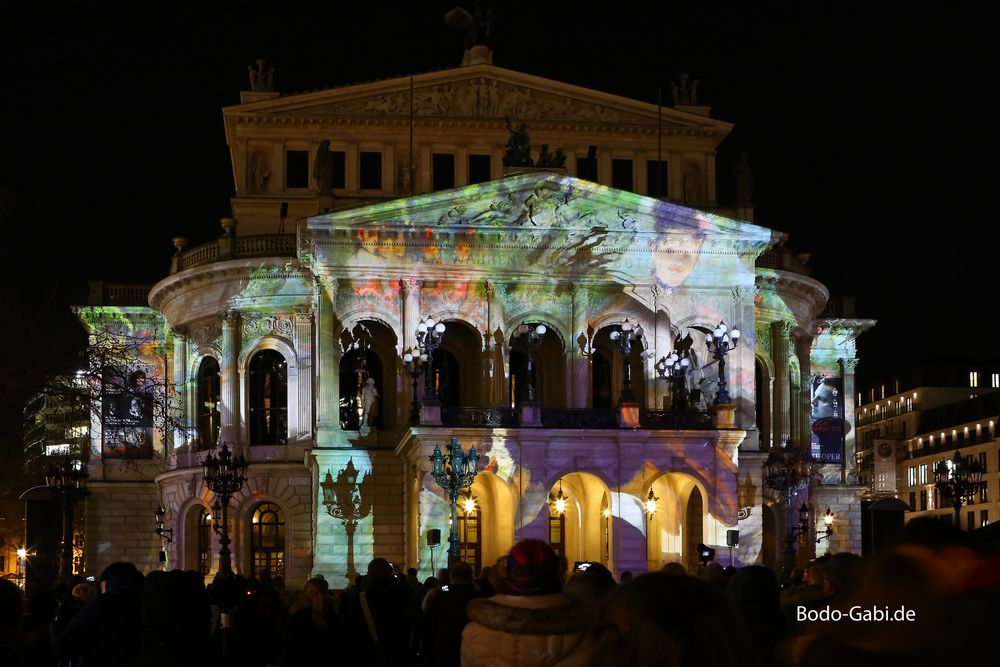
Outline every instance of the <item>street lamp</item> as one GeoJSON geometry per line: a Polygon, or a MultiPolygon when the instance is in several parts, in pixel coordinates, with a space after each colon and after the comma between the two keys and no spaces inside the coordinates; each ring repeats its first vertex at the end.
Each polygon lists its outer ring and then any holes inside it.
{"type": "Polygon", "coordinates": [[[327,513],[332,517],[341,521],[348,538],[347,580],[353,583],[358,574],[355,569],[353,540],[358,522],[370,514],[372,506],[372,498],[365,496],[363,489],[369,478],[370,472],[365,474],[360,488],[357,483],[359,472],[355,467],[351,457],[346,468],[339,472],[335,482],[329,469],[324,481],[320,484],[327,513]]]}
{"type": "Polygon", "coordinates": [[[419,323],[416,336],[421,355],[426,358],[427,367],[425,381],[424,405],[438,405],[437,391],[434,383],[433,364],[433,353],[441,344],[445,330],[445,325],[441,322],[437,322],[432,318],[428,317],[419,323]]]}
{"type": "Polygon", "coordinates": [[[73,561],[73,542],[74,508],[76,503],[90,495],[90,491],[86,487],[88,475],[88,471],[81,461],[72,459],[67,456],[61,464],[51,464],[45,478],[47,487],[53,498],[61,502],[63,513],[63,531],[62,558],[60,570],[60,578],[67,583],[72,575],[73,561]]]}
{"type": "Polygon", "coordinates": [[[713,403],[716,405],[733,403],[728,390],[725,368],[725,358],[728,352],[736,348],[741,334],[739,330],[734,328],[730,331],[724,321],[720,321],[719,325],[711,332],[706,334],[706,343],[708,350],[719,363],[718,376],[719,388],[713,403]]]}
{"type": "Polygon", "coordinates": [[[541,344],[543,337],[547,330],[544,324],[530,325],[522,321],[515,331],[514,336],[516,343],[525,349],[527,356],[527,374],[528,402],[535,402],[535,369],[533,361],[533,353],[541,344]]]}
{"type": "Polygon", "coordinates": [[[166,566],[166,556],[165,543],[171,543],[173,535],[173,528],[165,528],[165,510],[162,506],[158,506],[154,513],[154,517],[156,525],[155,532],[160,538],[161,542],[161,548],[159,554],[159,561],[166,566]]]}
{"type": "Polygon", "coordinates": [[[418,379],[420,375],[424,370],[429,358],[427,354],[422,354],[419,350],[409,349],[403,354],[403,364],[405,372],[412,378],[412,397],[410,419],[409,417],[410,424],[415,425],[419,424],[420,418],[420,403],[418,399],[418,379]]]}
{"type": "Polygon", "coordinates": [[[451,505],[451,529],[449,537],[449,559],[456,559],[460,556],[457,528],[457,505],[459,496],[462,490],[471,487],[477,473],[478,455],[473,446],[465,454],[455,436],[451,436],[450,442],[447,448],[447,454],[443,454],[437,445],[429,458],[432,463],[432,473],[435,480],[448,494],[451,505]]]}
{"type": "Polygon", "coordinates": [[[17,559],[17,584],[19,589],[23,589],[24,585],[24,575],[26,567],[26,560],[29,552],[23,547],[16,549],[17,559]]]}
{"type": "Polygon", "coordinates": [[[619,400],[619,404],[634,403],[636,399],[631,389],[630,372],[630,355],[633,344],[642,341],[643,332],[642,325],[627,318],[616,326],[619,327],[610,333],[610,340],[619,346],[624,356],[623,381],[623,387],[619,400]]]}
{"type": "Polygon", "coordinates": [[[835,519],[835,515],[832,512],[830,507],[828,507],[823,517],[823,521],[825,525],[825,529],[822,535],[817,536],[816,543],[818,544],[824,539],[828,540],[831,539],[834,533],[833,524],[835,519]]]}
{"type": "Polygon", "coordinates": [[[796,559],[796,543],[800,536],[808,532],[808,510],[803,503],[799,511],[799,521],[796,527],[790,524],[788,520],[795,495],[798,490],[808,485],[809,471],[806,455],[802,453],[791,442],[786,442],[784,447],[779,448],[772,446],[767,458],[763,464],[763,481],[766,486],[784,495],[785,500],[787,533],[785,538],[784,559],[782,575],[783,581],[789,578],[796,559]]]}
{"type": "Polygon", "coordinates": [[[660,359],[655,366],[658,377],[662,379],[669,379],[671,388],[671,410],[678,416],[688,411],[690,407],[689,395],[687,387],[687,374],[691,368],[690,351],[686,349],[679,353],[676,351],[667,356],[660,359]]]}
{"type": "Polygon", "coordinates": [[[207,487],[220,499],[222,517],[221,528],[217,523],[213,527],[220,536],[220,562],[217,576],[228,577],[232,575],[231,553],[229,547],[230,541],[228,533],[228,508],[231,497],[239,491],[247,480],[248,463],[241,453],[234,458],[227,443],[223,443],[222,448],[217,457],[209,452],[203,462],[203,477],[207,487]]]}
{"type": "Polygon", "coordinates": [[[950,460],[943,460],[939,462],[934,471],[935,485],[943,498],[947,497],[951,498],[955,514],[955,527],[961,528],[960,518],[961,509],[964,504],[971,504],[974,500],[975,495],[983,488],[982,476],[984,471],[979,462],[971,458],[967,459],[961,455],[960,451],[956,450],[954,457],[950,460]]]}
{"type": "Polygon", "coordinates": [[[553,506],[556,512],[560,515],[564,515],[567,507],[568,496],[565,496],[563,492],[560,477],[558,491],[553,500],[553,506]]]}
{"type": "Polygon", "coordinates": [[[656,495],[655,497],[652,487],[651,487],[644,503],[645,512],[650,518],[657,512],[657,502],[659,499],[656,495]]]}

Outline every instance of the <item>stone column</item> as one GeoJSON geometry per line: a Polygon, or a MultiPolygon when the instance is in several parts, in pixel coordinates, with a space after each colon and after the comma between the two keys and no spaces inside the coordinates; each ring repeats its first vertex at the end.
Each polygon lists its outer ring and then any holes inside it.
{"type": "MultiPolygon", "coordinates": [[[[855,424],[856,404],[855,370],[858,363],[858,359],[838,359],[842,374],[844,417],[845,425],[851,425],[855,424]]],[[[845,435],[844,458],[842,465],[842,483],[853,484],[858,484],[858,473],[856,455],[856,430],[852,428],[845,435]]]]}
{"type": "MultiPolygon", "coordinates": [[[[572,291],[572,329],[568,334],[568,345],[572,345],[571,371],[570,376],[572,384],[571,402],[567,402],[567,407],[581,409],[591,407],[592,398],[591,385],[591,361],[579,344],[578,339],[582,336],[587,336],[589,301],[589,288],[576,286],[572,291]]],[[[593,342],[588,340],[583,343],[589,347],[593,342]]]]}
{"type": "MultiPolygon", "coordinates": [[[[415,349],[417,345],[416,335],[418,323],[421,321],[419,307],[420,292],[423,282],[413,277],[400,278],[401,289],[403,297],[402,312],[402,351],[409,349],[415,349]]],[[[489,297],[490,290],[487,289],[487,300],[489,297]]]]}
{"type": "Polygon", "coordinates": [[[238,364],[241,343],[240,330],[240,312],[233,310],[225,312],[222,317],[222,338],[221,389],[222,397],[220,442],[229,442],[239,446],[241,440],[241,428],[240,381],[238,364]]]}
{"type": "Polygon", "coordinates": [[[791,324],[783,321],[771,323],[772,333],[772,359],[775,370],[774,387],[772,410],[773,441],[776,446],[780,446],[791,437],[789,416],[790,402],[789,370],[788,359],[791,324]]]}
{"type": "MultiPolygon", "coordinates": [[[[172,367],[173,383],[176,394],[176,405],[172,407],[178,423],[189,429],[192,424],[192,415],[188,412],[189,396],[192,390],[187,381],[188,352],[186,331],[180,328],[172,331],[173,344],[172,367]]],[[[168,440],[170,448],[165,453],[170,456],[173,449],[186,443],[188,438],[183,432],[176,430],[170,434],[172,440],[168,440]]]]}
{"type": "Polygon", "coordinates": [[[319,312],[315,322],[317,359],[316,368],[317,405],[316,414],[316,442],[319,447],[336,446],[340,434],[339,397],[339,369],[340,353],[338,335],[335,325],[334,305],[337,297],[337,279],[326,276],[317,277],[314,287],[314,295],[315,301],[314,312],[319,312]]]}
{"type": "Polygon", "coordinates": [[[800,446],[805,447],[807,443],[811,442],[811,381],[812,377],[811,368],[811,352],[813,337],[801,333],[795,340],[795,353],[799,362],[801,378],[799,396],[795,397],[793,404],[794,408],[801,417],[798,421],[799,428],[795,437],[800,446]]]}
{"type": "Polygon", "coordinates": [[[314,423],[313,386],[313,338],[312,334],[313,316],[311,308],[307,306],[299,306],[294,309],[294,328],[296,361],[298,369],[298,385],[296,389],[299,397],[298,406],[298,434],[293,434],[295,440],[310,439],[315,438],[314,423]]]}

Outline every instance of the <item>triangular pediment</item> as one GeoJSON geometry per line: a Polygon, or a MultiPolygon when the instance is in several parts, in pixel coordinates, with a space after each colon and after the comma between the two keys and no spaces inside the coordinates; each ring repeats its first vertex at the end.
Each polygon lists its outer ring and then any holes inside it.
{"type": "Polygon", "coordinates": [[[311,118],[318,119],[370,117],[409,118],[411,106],[411,82],[413,115],[418,119],[446,118],[503,121],[506,117],[525,122],[579,123],[617,125],[658,125],[664,132],[697,131],[725,136],[732,128],[731,124],[694,113],[656,105],[486,64],[479,64],[415,75],[345,86],[230,107],[225,110],[226,115],[253,116],[260,118],[311,118]]]}
{"type": "Polygon", "coordinates": [[[621,247],[648,249],[657,237],[694,235],[704,240],[703,249],[706,253],[758,255],[775,240],[775,232],[764,227],[626,191],[608,187],[556,172],[533,170],[486,183],[351,208],[309,218],[305,226],[313,233],[331,235],[380,230],[411,233],[416,230],[428,237],[466,232],[518,232],[550,239],[562,234],[577,238],[599,233],[603,242],[621,247]]]}

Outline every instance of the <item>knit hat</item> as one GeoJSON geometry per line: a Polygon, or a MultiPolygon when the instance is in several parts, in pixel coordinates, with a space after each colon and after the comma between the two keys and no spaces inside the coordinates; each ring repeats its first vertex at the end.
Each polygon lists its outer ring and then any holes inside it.
{"type": "Polygon", "coordinates": [[[502,583],[502,591],[508,595],[531,596],[559,593],[561,589],[560,559],[549,544],[538,540],[525,540],[515,545],[506,559],[506,576],[502,583]]]}

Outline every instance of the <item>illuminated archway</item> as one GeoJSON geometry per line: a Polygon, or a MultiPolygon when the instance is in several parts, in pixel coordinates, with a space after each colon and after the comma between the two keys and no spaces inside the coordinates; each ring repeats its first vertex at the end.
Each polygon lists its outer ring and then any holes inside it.
{"type": "Polygon", "coordinates": [[[682,563],[690,573],[696,572],[698,561],[697,544],[708,541],[705,536],[714,532],[705,524],[711,519],[705,510],[709,498],[704,487],[691,476],[681,473],[667,473],[655,479],[650,487],[656,499],[654,514],[646,513],[647,531],[647,557],[649,570],[660,570],[666,563],[675,562],[682,563]]]}
{"type": "Polygon", "coordinates": [[[561,551],[570,567],[577,561],[598,562],[610,567],[610,547],[612,542],[610,514],[610,491],[605,482],[596,475],[588,472],[571,472],[561,478],[562,493],[566,499],[564,514],[560,517],[554,502],[560,487],[559,479],[551,486],[549,494],[550,543],[555,536],[554,531],[558,525],[561,541],[561,551]]]}

